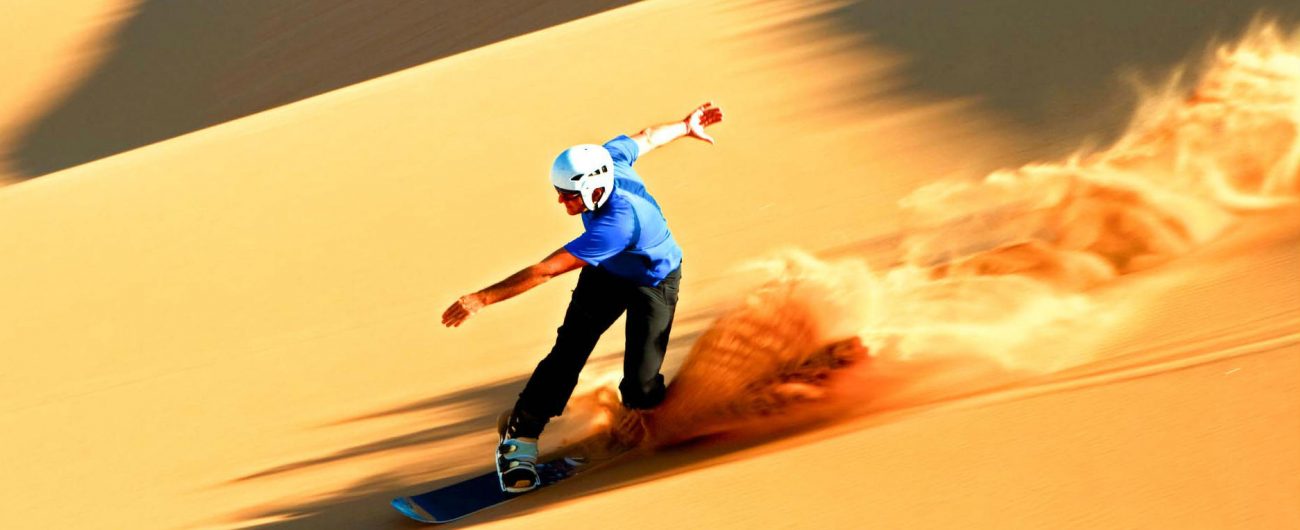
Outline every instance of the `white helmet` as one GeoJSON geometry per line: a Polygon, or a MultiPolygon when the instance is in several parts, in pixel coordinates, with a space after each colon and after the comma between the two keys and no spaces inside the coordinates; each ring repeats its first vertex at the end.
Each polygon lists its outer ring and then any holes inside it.
{"type": "Polygon", "coordinates": [[[613,160],[609,152],[603,146],[591,144],[584,144],[571,147],[563,151],[554,161],[551,171],[551,180],[557,190],[580,193],[584,204],[588,210],[594,211],[608,201],[614,190],[613,160]],[[598,203],[593,200],[593,196],[596,189],[604,189],[598,203]]]}

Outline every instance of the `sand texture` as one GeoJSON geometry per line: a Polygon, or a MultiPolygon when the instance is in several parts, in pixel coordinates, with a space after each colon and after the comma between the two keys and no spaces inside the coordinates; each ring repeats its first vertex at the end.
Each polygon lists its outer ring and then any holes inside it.
{"type": "Polygon", "coordinates": [[[1071,7],[1036,1],[607,1],[463,2],[59,0],[6,7],[0,68],[0,104],[0,434],[0,529],[174,529],[178,528],[415,529],[387,501],[490,469],[495,423],[551,344],[577,274],[566,275],[445,329],[437,319],[450,302],[539,260],[581,232],[550,190],[546,171],[556,152],[677,118],[710,99],[726,109],[713,146],[685,138],[636,163],[685,251],[682,292],[666,369],[672,383],[662,408],[634,423],[613,405],[624,336],[617,322],[594,351],[567,413],[547,430],[542,449],[598,439],[636,450],[610,466],[460,523],[487,528],[1071,528],[1300,529],[1300,9],[1291,2],[1092,2],[1071,7]]]}

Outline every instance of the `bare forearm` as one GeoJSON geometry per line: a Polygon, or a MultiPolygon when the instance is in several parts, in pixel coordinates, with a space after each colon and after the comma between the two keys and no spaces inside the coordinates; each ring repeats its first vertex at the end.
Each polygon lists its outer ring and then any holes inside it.
{"type": "Polygon", "coordinates": [[[668,122],[649,127],[630,137],[637,143],[641,155],[661,146],[683,137],[688,136],[713,144],[713,138],[704,131],[705,127],[722,121],[722,110],[709,102],[697,108],[680,121],[668,122]]]}
{"type": "Polygon", "coordinates": [[[537,264],[532,265],[485,289],[461,297],[443,312],[442,319],[443,324],[450,327],[457,327],[478,310],[486,306],[518,295],[556,276],[583,266],[585,263],[562,247],[537,264]]]}
{"type": "Polygon", "coordinates": [[[534,265],[519,271],[501,281],[478,292],[483,298],[485,305],[493,304],[513,297],[529,290],[545,282],[553,277],[541,271],[534,265]]]}
{"type": "Polygon", "coordinates": [[[667,144],[686,135],[688,131],[688,127],[684,121],[674,121],[651,126],[643,130],[641,134],[645,137],[647,143],[651,149],[667,144]]]}

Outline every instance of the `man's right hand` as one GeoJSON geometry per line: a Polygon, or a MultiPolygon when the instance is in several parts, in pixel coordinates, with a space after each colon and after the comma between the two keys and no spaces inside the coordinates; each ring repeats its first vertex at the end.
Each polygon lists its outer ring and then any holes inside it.
{"type": "Polygon", "coordinates": [[[480,309],[486,306],[485,298],[479,293],[474,293],[468,295],[462,296],[445,311],[442,316],[442,324],[448,327],[457,327],[480,309]]]}

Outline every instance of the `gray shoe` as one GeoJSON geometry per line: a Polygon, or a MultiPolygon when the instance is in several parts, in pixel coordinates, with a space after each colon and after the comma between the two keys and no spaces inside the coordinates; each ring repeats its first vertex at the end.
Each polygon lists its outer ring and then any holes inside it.
{"type": "Polygon", "coordinates": [[[496,465],[501,487],[503,491],[514,493],[526,492],[536,488],[541,482],[536,468],[538,456],[538,448],[537,439],[515,438],[503,438],[497,449],[496,456],[496,465]]]}
{"type": "Polygon", "coordinates": [[[539,455],[538,437],[547,420],[537,418],[525,413],[519,413],[517,408],[499,414],[497,426],[500,440],[496,453],[496,467],[502,490],[507,492],[518,493],[529,491],[540,485],[540,478],[536,469],[539,455]]]}

